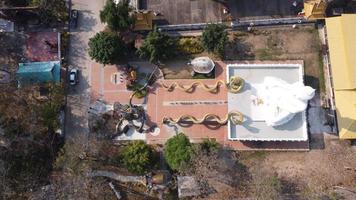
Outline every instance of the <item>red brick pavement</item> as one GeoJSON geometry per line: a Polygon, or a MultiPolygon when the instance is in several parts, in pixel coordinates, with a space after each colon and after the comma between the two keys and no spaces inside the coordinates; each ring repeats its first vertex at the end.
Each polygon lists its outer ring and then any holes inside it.
{"type": "MultiPolygon", "coordinates": [[[[180,79],[182,80],[159,80],[150,90],[147,100],[146,108],[149,121],[159,126],[161,132],[156,136],[147,133],[146,139],[148,143],[163,143],[177,132],[183,132],[193,141],[199,141],[205,138],[213,138],[220,143],[233,149],[245,150],[258,149],[280,150],[293,149],[293,150],[308,149],[308,142],[251,142],[229,141],[227,136],[228,132],[226,125],[218,127],[210,125],[198,124],[194,124],[183,127],[180,126],[176,129],[163,124],[161,120],[165,117],[177,118],[182,115],[187,114],[200,118],[208,113],[212,113],[224,118],[228,111],[228,107],[227,103],[222,103],[215,105],[202,104],[196,105],[183,105],[181,104],[171,105],[167,102],[184,101],[191,101],[195,102],[204,101],[212,101],[227,102],[227,90],[223,85],[217,93],[211,93],[200,88],[196,88],[193,93],[189,93],[176,89],[172,91],[168,91],[160,85],[162,81],[168,84],[173,82],[177,82],[183,85],[188,85],[196,80],[180,79]]],[[[112,80],[113,74],[117,73],[121,73],[120,67],[112,66],[107,66],[103,67],[99,64],[93,64],[91,71],[92,100],[100,99],[108,103],[119,102],[126,105],[132,92],[126,90],[126,83],[124,78],[122,83],[118,84],[114,84],[112,80]]],[[[216,64],[216,78],[199,80],[208,85],[214,85],[217,80],[226,80],[226,63],[219,61],[216,64]]],[[[134,99],[134,104],[142,103],[142,100],[134,99]]]]}

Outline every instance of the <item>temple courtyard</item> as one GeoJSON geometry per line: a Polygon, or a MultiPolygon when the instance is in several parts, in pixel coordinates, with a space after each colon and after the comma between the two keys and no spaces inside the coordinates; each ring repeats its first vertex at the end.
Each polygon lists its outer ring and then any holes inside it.
{"type": "MultiPolygon", "coordinates": [[[[291,84],[297,82],[303,83],[304,66],[302,61],[296,60],[292,61],[258,61],[231,61],[227,62],[215,61],[215,79],[164,79],[159,69],[155,73],[159,79],[149,88],[149,94],[141,99],[133,98],[133,105],[141,105],[145,109],[147,117],[147,125],[155,127],[147,133],[140,133],[136,131],[131,131],[123,137],[119,135],[118,140],[143,140],[151,144],[162,144],[168,139],[176,134],[183,132],[189,137],[192,142],[199,142],[206,138],[214,139],[225,146],[233,149],[244,150],[254,149],[287,150],[308,150],[309,146],[306,111],[304,111],[295,115],[287,124],[280,126],[267,126],[261,110],[264,110],[253,105],[256,86],[262,83],[265,77],[270,76],[280,78],[291,84]],[[198,85],[188,92],[178,88],[167,89],[163,85],[179,84],[184,86],[188,86],[195,82],[199,82],[211,87],[219,81],[228,81],[231,76],[239,76],[246,82],[239,94],[233,94],[223,85],[219,86],[215,92],[208,92],[198,85]],[[176,120],[185,116],[192,116],[196,119],[201,119],[208,114],[213,114],[224,120],[232,110],[240,111],[244,117],[244,121],[236,126],[228,119],[226,124],[221,124],[207,120],[205,122],[196,124],[188,120],[185,123],[183,118],[179,123],[164,123],[164,119],[168,118],[176,120]]],[[[91,69],[91,78],[90,82],[92,86],[91,95],[93,103],[100,101],[107,105],[113,105],[114,103],[129,104],[130,97],[133,92],[126,89],[127,76],[122,66],[107,66],[103,67],[99,64],[94,64],[91,69]]],[[[129,64],[144,69],[148,73],[154,69],[154,65],[141,62],[135,62],[129,64]]]]}

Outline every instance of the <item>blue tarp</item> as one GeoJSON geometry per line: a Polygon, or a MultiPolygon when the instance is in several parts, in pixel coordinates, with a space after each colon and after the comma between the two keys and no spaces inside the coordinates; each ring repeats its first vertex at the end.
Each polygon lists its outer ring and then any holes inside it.
{"type": "Polygon", "coordinates": [[[49,83],[49,82],[58,83],[60,82],[60,62],[58,61],[51,61],[49,62],[39,62],[23,63],[19,63],[19,67],[16,73],[16,77],[18,81],[20,86],[30,85],[34,84],[49,83]]]}

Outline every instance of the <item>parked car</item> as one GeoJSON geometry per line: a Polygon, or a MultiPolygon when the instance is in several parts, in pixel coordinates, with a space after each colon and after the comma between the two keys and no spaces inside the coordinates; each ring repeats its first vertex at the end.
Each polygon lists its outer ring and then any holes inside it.
{"type": "Polygon", "coordinates": [[[77,23],[79,14],[78,10],[71,10],[70,19],[70,27],[71,29],[75,29],[77,27],[77,23]]]}
{"type": "Polygon", "coordinates": [[[69,75],[69,81],[70,85],[76,85],[79,81],[79,75],[78,77],[79,73],[79,70],[77,69],[71,69],[69,75]]]}

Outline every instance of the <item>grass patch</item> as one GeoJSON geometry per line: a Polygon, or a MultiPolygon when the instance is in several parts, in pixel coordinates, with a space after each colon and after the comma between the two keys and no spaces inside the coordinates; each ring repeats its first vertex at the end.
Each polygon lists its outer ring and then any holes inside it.
{"type": "Polygon", "coordinates": [[[265,159],[268,154],[267,152],[263,151],[257,151],[253,152],[250,156],[250,157],[258,159],[265,159]]]}
{"type": "Polygon", "coordinates": [[[271,60],[273,59],[273,55],[270,51],[269,49],[257,49],[256,51],[256,55],[258,60],[271,60]]]}
{"type": "Polygon", "coordinates": [[[270,36],[267,38],[266,47],[267,48],[261,49],[257,49],[256,51],[257,59],[262,60],[272,60],[276,58],[276,56],[279,56],[283,54],[281,47],[281,45],[279,42],[278,38],[275,36],[270,36]]]}
{"type": "Polygon", "coordinates": [[[233,34],[235,38],[247,36],[249,34],[246,32],[241,31],[237,31],[233,33],[233,34]]]}

